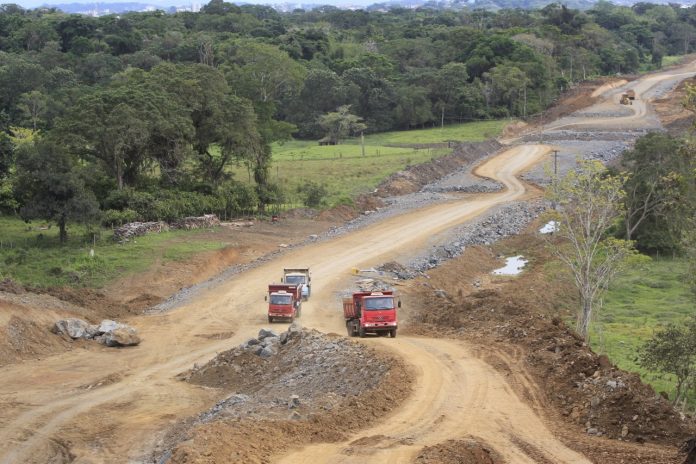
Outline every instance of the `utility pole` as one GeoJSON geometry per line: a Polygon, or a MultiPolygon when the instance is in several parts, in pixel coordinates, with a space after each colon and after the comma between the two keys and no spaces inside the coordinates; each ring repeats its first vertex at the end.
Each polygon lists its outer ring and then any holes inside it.
{"type": "MultiPolygon", "coordinates": [[[[554,176],[552,180],[553,185],[555,186],[557,181],[557,165],[558,151],[557,149],[553,149],[554,159],[554,176]]],[[[557,208],[556,201],[554,200],[552,204],[552,207],[555,211],[557,208]]],[[[555,196],[555,191],[554,194],[555,196]]]]}

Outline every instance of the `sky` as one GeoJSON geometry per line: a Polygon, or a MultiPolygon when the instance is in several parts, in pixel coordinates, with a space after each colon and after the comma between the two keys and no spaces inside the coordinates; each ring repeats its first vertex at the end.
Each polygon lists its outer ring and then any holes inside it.
{"type": "MultiPolygon", "coordinates": [[[[139,3],[163,7],[180,6],[187,6],[193,3],[205,4],[210,0],[101,0],[97,1],[79,0],[0,0],[0,3],[15,3],[25,8],[34,8],[45,5],[69,4],[73,3],[87,5],[93,4],[114,3],[139,3]]],[[[252,0],[244,0],[242,3],[271,5],[274,4],[321,4],[341,6],[342,5],[362,5],[366,6],[375,3],[383,1],[381,0],[260,0],[256,1],[252,0]]]]}

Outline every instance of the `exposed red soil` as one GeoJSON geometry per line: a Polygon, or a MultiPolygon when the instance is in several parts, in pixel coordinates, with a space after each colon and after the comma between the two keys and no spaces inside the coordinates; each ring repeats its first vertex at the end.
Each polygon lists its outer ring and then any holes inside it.
{"type": "MultiPolygon", "coordinates": [[[[390,366],[377,386],[363,391],[358,388],[354,394],[340,399],[330,407],[321,407],[317,404],[298,409],[302,414],[293,419],[245,418],[218,419],[189,429],[185,426],[180,429],[179,444],[174,448],[169,462],[174,464],[251,463],[269,463],[273,455],[307,444],[343,441],[349,434],[385,417],[407,397],[411,390],[411,376],[403,363],[392,356],[367,347],[365,357],[354,361],[379,363],[390,366]]],[[[290,367],[284,365],[274,368],[274,357],[267,361],[253,354],[227,359],[228,355],[224,353],[211,362],[212,369],[205,368],[191,376],[190,381],[223,389],[228,392],[243,392],[252,394],[263,386],[258,383],[273,376],[279,376],[290,367]],[[266,376],[249,374],[254,370],[264,371],[266,376]]],[[[353,378],[345,381],[358,385],[364,381],[359,377],[371,374],[353,368],[344,374],[353,378]]]]}
{"type": "Polygon", "coordinates": [[[562,321],[570,316],[569,310],[576,299],[574,289],[568,278],[558,271],[543,271],[551,260],[542,240],[531,234],[514,237],[498,244],[497,249],[524,255],[531,260],[528,269],[515,279],[495,279],[479,290],[471,284],[477,274],[487,273],[495,263],[482,249],[470,249],[462,256],[429,273],[430,278],[421,282],[413,296],[420,304],[411,305],[428,309],[411,315],[412,331],[424,333],[445,333],[481,345],[482,357],[499,370],[519,369],[531,374],[538,393],[520,385],[519,394],[526,396],[532,404],[536,401],[540,412],[552,420],[569,424],[559,432],[568,445],[601,463],[643,462],[658,463],[679,463],[677,445],[695,432],[693,419],[683,420],[670,404],[649,386],[642,383],[638,375],[622,371],[611,364],[607,358],[594,353],[578,335],[562,321]],[[508,355],[487,354],[492,343],[508,355]],[[448,298],[435,298],[434,289],[444,289],[448,298]]]}
{"type": "Polygon", "coordinates": [[[664,98],[654,100],[652,104],[660,120],[670,134],[681,136],[687,132],[694,129],[694,123],[696,120],[696,116],[693,111],[688,110],[683,106],[686,98],[686,85],[696,86],[696,78],[691,78],[684,81],[679,84],[676,89],[664,98]]]}
{"type": "Polygon", "coordinates": [[[425,447],[419,454],[415,461],[415,464],[504,464],[505,462],[493,449],[476,439],[472,438],[464,440],[449,440],[443,443],[433,446],[425,447]]]}

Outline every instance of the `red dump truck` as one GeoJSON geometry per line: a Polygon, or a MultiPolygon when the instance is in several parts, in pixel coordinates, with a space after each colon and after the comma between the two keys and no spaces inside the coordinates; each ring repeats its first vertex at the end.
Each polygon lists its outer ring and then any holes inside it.
{"type": "Polygon", "coordinates": [[[402,307],[399,300],[395,305],[395,297],[393,291],[384,291],[380,292],[353,292],[352,297],[343,299],[343,308],[348,336],[356,336],[363,337],[368,333],[374,333],[378,335],[389,335],[394,338],[397,332],[397,307],[402,307]]]}
{"type": "Polygon", "coordinates": [[[269,284],[268,289],[268,294],[265,298],[268,302],[268,322],[271,323],[277,319],[289,320],[291,322],[297,317],[301,316],[301,300],[302,286],[294,284],[284,284],[269,284]]]}

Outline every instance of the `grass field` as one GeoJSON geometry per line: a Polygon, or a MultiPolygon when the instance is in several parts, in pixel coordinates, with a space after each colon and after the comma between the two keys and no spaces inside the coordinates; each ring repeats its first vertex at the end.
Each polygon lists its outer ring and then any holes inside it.
{"type": "Polygon", "coordinates": [[[111,232],[103,231],[100,239],[94,242],[85,237],[86,232],[84,228],[76,226],[70,227],[68,244],[59,246],[56,226],[46,230],[37,229],[37,222],[29,226],[19,219],[0,217],[0,279],[8,276],[27,285],[43,287],[68,285],[72,286],[99,287],[119,276],[145,270],[156,261],[182,260],[196,253],[223,248],[228,244],[201,239],[190,240],[205,230],[163,232],[140,237],[124,245],[117,244],[111,238],[111,232]],[[89,255],[93,247],[95,251],[94,258],[89,255]]]}
{"type": "Polygon", "coordinates": [[[661,325],[681,322],[696,310],[684,280],[687,270],[686,260],[678,259],[659,258],[630,270],[613,284],[606,296],[602,312],[591,336],[592,344],[595,351],[607,354],[611,360],[621,368],[638,373],[658,391],[665,391],[671,394],[673,389],[673,383],[644,370],[637,364],[637,354],[639,349],[661,325]]]}
{"type": "MultiPolygon", "coordinates": [[[[328,207],[345,201],[358,194],[371,191],[386,177],[410,165],[420,164],[448,154],[452,150],[427,148],[415,149],[404,145],[443,143],[449,141],[476,142],[497,136],[510,121],[505,120],[475,122],[448,126],[441,128],[389,132],[365,136],[365,155],[363,156],[359,138],[348,139],[335,146],[319,146],[316,141],[294,141],[273,145],[273,164],[271,172],[272,181],[282,184],[294,204],[300,204],[296,192],[298,187],[309,182],[325,185],[328,191],[326,202],[328,207]]],[[[240,180],[248,179],[248,173],[241,168],[236,168],[235,177],[240,180]]]]}
{"type": "MultiPolygon", "coordinates": [[[[35,223],[28,225],[16,218],[0,217],[0,278],[9,277],[30,286],[74,286],[99,287],[119,276],[145,270],[157,261],[184,259],[196,253],[223,248],[227,243],[214,242],[202,236],[196,236],[203,231],[174,231],[140,237],[124,245],[113,243],[111,230],[103,229],[99,240],[93,243],[83,227],[73,226],[69,228],[69,242],[64,246],[58,246],[58,228],[42,229],[35,223]],[[96,249],[94,257],[89,255],[92,248],[96,249]]],[[[446,149],[418,149],[386,146],[390,144],[424,144],[450,141],[479,141],[499,134],[508,121],[487,121],[449,126],[442,129],[433,129],[383,133],[365,137],[365,157],[357,139],[350,139],[337,146],[318,146],[317,141],[305,142],[295,141],[273,147],[272,180],[282,183],[289,194],[294,197],[294,205],[299,206],[297,187],[308,181],[325,184],[329,192],[327,205],[349,201],[356,194],[371,190],[390,174],[407,166],[425,162],[451,152],[446,149]]],[[[248,173],[242,168],[236,168],[236,179],[246,180],[248,173]]]]}

